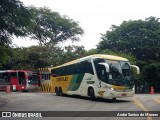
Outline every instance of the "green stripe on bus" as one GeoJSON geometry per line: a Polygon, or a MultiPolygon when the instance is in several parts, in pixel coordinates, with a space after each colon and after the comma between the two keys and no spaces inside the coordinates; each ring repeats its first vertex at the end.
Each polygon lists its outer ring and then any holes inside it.
{"type": "Polygon", "coordinates": [[[76,91],[79,87],[81,83],[84,76],[84,73],[80,74],[78,74],[74,75],[68,88],[68,91],[76,91]]]}
{"type": "Polygon", "coordinates": [[[78,75],[78,74],[74,75],[73,75],[72,79],[68,88],[69,91],[72,91],[73,86],[74,88],[73,84],[74,86],[76,79],[77,81],[78,75]]]}

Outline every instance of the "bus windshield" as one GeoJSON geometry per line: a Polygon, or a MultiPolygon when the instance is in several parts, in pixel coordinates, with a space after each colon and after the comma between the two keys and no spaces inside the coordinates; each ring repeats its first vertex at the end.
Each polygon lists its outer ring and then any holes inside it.
{"type": "Polygon", "coordinates": [[[130,86],[134,84],[131,74],[131,70],[130,63],[127,61],[118,61],[108,60],[99,58],[95,58],[97,59],[94,59],[94,64],[96,69],[97,75],[100,80],[109,84],[121,86],[130,86]],[[107,63],[109,66],[109,73],[106,72],[106,69],[104,65],[98,63],[107,63]]]}

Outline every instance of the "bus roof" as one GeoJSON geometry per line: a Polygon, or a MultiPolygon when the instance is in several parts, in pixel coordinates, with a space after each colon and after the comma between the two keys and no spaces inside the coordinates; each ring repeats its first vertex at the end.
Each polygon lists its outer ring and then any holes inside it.
{"type": "Polygon", "coordinates": [[[102,58],[110,60],[123,61],[128,61],[128,59],[122,57],[111,55],[99,54],[96,54],[92,55],[80,58],[69,62],[63,64],[59,66],[53,67],[53,69],[59,68],[65,66],[80,62],[91,58],[102,58]]]}

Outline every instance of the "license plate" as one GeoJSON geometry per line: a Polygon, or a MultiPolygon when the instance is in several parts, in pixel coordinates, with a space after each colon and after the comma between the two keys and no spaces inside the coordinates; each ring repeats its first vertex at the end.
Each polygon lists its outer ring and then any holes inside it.
{"type": "Polygon", "coordinates": [[[126,96],[126,94],[122,94],[121,96],[126,96]]]}

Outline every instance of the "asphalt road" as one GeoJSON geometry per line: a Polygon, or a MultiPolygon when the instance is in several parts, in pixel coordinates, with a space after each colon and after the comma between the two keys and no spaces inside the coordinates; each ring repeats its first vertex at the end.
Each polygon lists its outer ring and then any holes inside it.
{"type": "MultiPolygon", "coordinates": [[[[150,120],[160,120],[160,116],[156,117],[146,117],[148,116],[142,117],[123,117],[121,113],[125,111],[123,115],[139,111],[145,111],[149,114],[149,111],[160,111],[160,94],[137,94],[133,97],[127,98],[120,98],[115,101],[113,101],[109,99],[96,99],[96,101],[90,101],[89,98],[85,97],[73,96],[56,96],[55,94],[51,93],[30,92],[26,93],[15,92],[9,93],[8,94],[0,92],[0,111],[19,111],[23,112],[28,111],[46,111],[47,115],[52,116],[53,116],[53,112],[48,112],[51,111],[58,111],[58,112],[54,114],[58,116],[54,117],[50,117],[34,118],[35,119],[39,119],[66,120],[98,120],[150,120]],[[119,115],[116,114],[120,113],[120,117],[110,117],[111,111],[115,111],[117,112],[113,114],[119,115]],[[66,111],[79,111],[76,113],[72,112],[74,113],[63,112],[66,111]],[[88,111],[95,111],[93,112],[86,112],[88,111]],[[69,114],[73,114],[71,116],[67,115],[69,114]],[[98,114],[99,111],[103,111],[99,113],[98,114]],[[84,116],[87,115],[87,117],[84,116]]],[[[9,120],[10,119],[16,119],[14,120],[21,119],[34,119],[32,118],[21,118],[18,117],[14,118],[0,118],[0,120],[3,119],[9,120]]]]}

